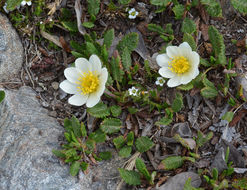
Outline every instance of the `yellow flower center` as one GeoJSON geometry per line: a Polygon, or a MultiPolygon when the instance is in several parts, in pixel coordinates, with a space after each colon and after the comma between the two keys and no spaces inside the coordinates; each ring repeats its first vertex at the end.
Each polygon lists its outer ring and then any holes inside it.
{"type": "Polygon", "coordinates": [[[76,83],[80,85],[77,87],[81,93],[85,95],[86,94],[92,93],[95,92],[98,88],[99,84],[99,80],[97,75],[95,74],[97,73],[93,73],[91,71],[83,73],[83,75],[81,75],[78,79],[79,82],[76,83]]]}
{"type": "Polygon", "coordinates": [[[172,62],[169,62],[170,67],[168,68],[173,72],[178,74],[182,74],[188,72],[190,68],[190,65],[187,59],[188,58],[186,58],[183,56],[177,56],[170,61],[172,62]]]}
{"type": "Polygon", "coordinates": [[[136,15],[136,11],[134,11],[130,13],[130,15],[135,16],[136,15]]]}

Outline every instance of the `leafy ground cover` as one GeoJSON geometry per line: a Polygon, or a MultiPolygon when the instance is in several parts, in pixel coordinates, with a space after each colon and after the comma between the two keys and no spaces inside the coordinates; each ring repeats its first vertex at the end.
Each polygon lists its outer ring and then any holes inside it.
{"type": "MultiPolygon", "coordinates": [[[[76,176],[80,169],[87,173],[91,166],[102,160],[111,159],[111,152],[100,152],[97,148],[97,144],[114,147],[120,156],[127,160],[126,165],[119,169],[119,176],[133,189],[159,187],[170,177],[185,171],[193,171],[199,174],[203,182],[200,188],[193,188],[189,178],[183,189],[247,189],[246,170],[246,157],[247,112],[246,97],[247,92],[246,77],[247,61],[246,54],[247,2],[243,0],[236,1],[196,0],[188,1],[170,0],[132,1],[128,0],[110,1],[88,0],[83,2],[68,0],[45,1],[41,0],[27,2],[8,0],[0,3],[1,10],[5,11],[22,38],[26,58],[20,78],[22,83],[8,82],[3,85],[7,88],[17,88],[21,85],[30,85],[38,94],[41,104],[49,110],[50,115],[58,119],[65,129],[64,136],[61,141],[61,149],[52,151],[60,159],[69,164],[71,175],[76,176]],[[91,62],[91,55],[96,55],[108,72],[104,94],[95,106],[87,102],[84,106],[73,106],[68,103],[70,96],[60,89],[59,85],[64,79],[64,69],[77,67],[78,58],[85,58],[91,62]],[[169,54],[168,50],[172,46],[180,46],[183,42],[190,46],[190,52],[200,56],[199,72],[187,82],[170,82],[168,74],[160,71],[159,55],[169,54]]],[[[187,62],[178,55],[173,61],[171,70],[180,76],[187,71],[187,62]]],[[[94,78],[94,73],[87,73],[88,78],[96,85],[102,84],[94,78]]],[[[81,89],[90,93],[93,88],[81,89]]],[[[1,91],[1,99],[5,98],[1,91]]],[[[122,182],[117,186],[120,190],[122,182]]],[[[87,83],[82,79],[81,83],[87,83]]]]}

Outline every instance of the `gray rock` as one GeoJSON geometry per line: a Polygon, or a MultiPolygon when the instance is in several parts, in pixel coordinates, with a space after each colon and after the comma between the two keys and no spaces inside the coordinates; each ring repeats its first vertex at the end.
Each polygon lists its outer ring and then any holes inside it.
{"type": "Polygon", "coordinates": [[[178,123],[174,124],[174,125],[171,130],[171,135],[174,136],[175,134],[179,134],[182,137],[192,137],[192,133],[190,128],[188,122],[183,122],[185,123],[178,123]]]}
{"type": "Polygon", "coordinates": [[[3,15],[0,12],[0,82],[8,80],[13,78],[20,70],[22,65],[24,54],[22,45],[18,35],[14,28],[12,26],[7,17],[3,15]]]}
{"type": "Polygon", "coordinates": [[[158,188],[158,190],[183,190],[184,188],[185,182],[189,179],[187,178],[191,178],[191,185],[196,188],[200,186],[201,182],[200,176],[197,174],[193,172],[183,172],[181,173],[176,175],[168,179],[168,181],[163,185],[158,188]]]}
{"type": "Polygon", "coordinates": [[[63,134],[63,127],[60,126],[54,118],[48,116],[48,111],[41,107],[38,102],[32,89],[28,87],[23,87],[16,91],[6,91],[6,98],[0,105],[0,190],[80,190],[115,189],[119,174],[118,173],[117,168],[121,166],[122,163],[116,155],[110,162],[100,162],[97,167],[92,167],[89,174],[85,175],[81,172],[80,177],[73,177],[69,175],[69,167],[61,163],[52,153],[52,149],[59,149],[58,137],[63,134]]]}

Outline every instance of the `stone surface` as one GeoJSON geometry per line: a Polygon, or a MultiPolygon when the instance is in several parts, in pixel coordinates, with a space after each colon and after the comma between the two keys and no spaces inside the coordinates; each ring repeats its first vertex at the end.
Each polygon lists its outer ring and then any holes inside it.
{"type": "Polygon", "coordinates": [[[191,178],[191,185],[194,187],[199,187],[201,183],[201,179],[200,179],[199,175],[193,172],[184,172],[179,174],[178,174],[168,179],[168,181],[163,185],[158,188],[158,190],[184,190],[184,185],[188,178],[191,178]]]}
{"type": "Polygon", "coordinates": [[[14,28],[12,26],[7,17],[0,13],[0,82],[5,81],[12,79],[15,75],[17,75],[21,68],[23,60],[24,55],[23,51],[23,47],[20,40],[18,35],[14,28]]]}
{"type": "Polygon", "coordinates": [[[23,87],[16,91],[6,91],[6,98],[0,105],[0,189],[3,190],[84,190],[101,190],[99,189],[110,190],[115,189],[119,176],[117,169],[122,163],[117,156],[107,162],[102,162],[98,164],[98,166],[91,168],[89,174],[85,175],[81,172],[79,177],[71,177],[69,174],[69,167],[60,162],[52,153],[52,149],[59,149],[59,144],[58,137],[63,134],[63,127],[60,126],[55,119],[47,115],[48,111],[41,107],[33,90],[29,87],[23,87]]]}

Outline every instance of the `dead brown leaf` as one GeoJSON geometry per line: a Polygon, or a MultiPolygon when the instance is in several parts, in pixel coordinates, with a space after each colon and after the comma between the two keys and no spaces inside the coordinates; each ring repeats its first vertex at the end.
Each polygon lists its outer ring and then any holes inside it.
{"type": "Polygon", "coordinates": [[[58,46],[62,48],[63,48],[62,44],[60,43],[59,38],[58,36],[52,35],[42,30],[40,30],[41,35],[46,39],[52,42],[58,46]]]}
{"type": "Polygon", "coordinates": [[[68,44],[65,40],[64,37],[60,36],[59,40],[64,50],[69,53],[71,52],[71,50],[68,44]]]}
{"type": "Polygon", "coordinates": [[[238,113],[237,113],[233,119],[229,124],[229,126],[234,126],[247,114],[247,110],[245,109],[240,110],[238,113]]]}
{"type": "Polygon", "coordinates": [[[58,6],[60,6],[62,0],[55,0],[55,2],[49,3],[47,6],[48,10],[49,8],[50,10],[48,13],[48,15],[53,15],[56,11],[58,6]]]}
{"type": "Polygon", "coordinates": [[[202,35],[203,39],[205,40],[203,41],[208,41],[209,40],[208,29],[209,26],[207,24],[201,23],[200,28],[202,35]]]}

